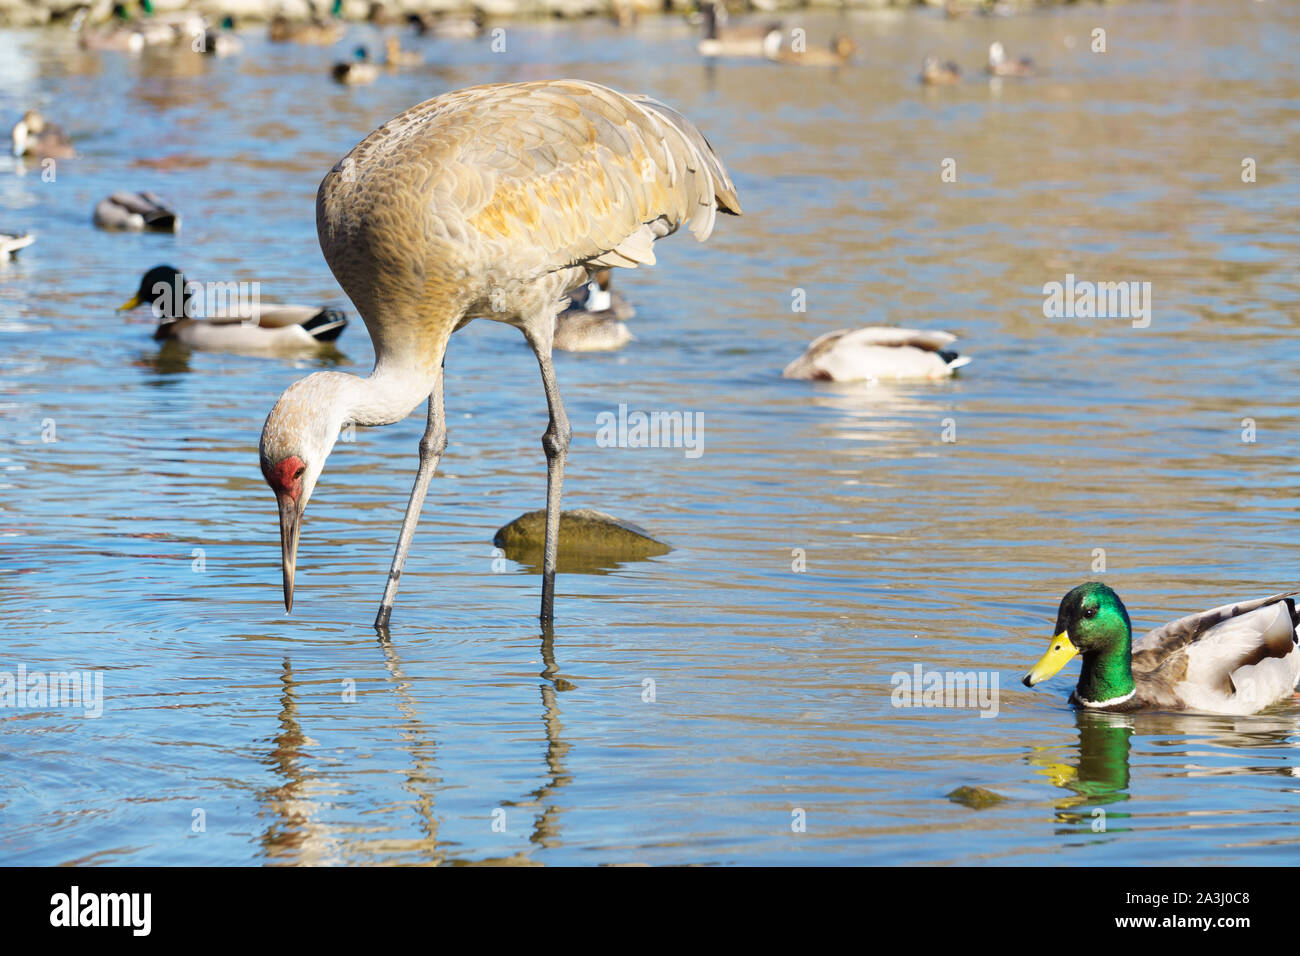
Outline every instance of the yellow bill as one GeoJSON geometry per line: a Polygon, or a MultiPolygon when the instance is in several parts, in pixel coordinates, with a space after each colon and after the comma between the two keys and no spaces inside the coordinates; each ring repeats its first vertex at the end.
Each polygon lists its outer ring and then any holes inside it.
{"type": "Polygon", "coordinates": [[[1064,631],[1053,638],[1048,650],[1022,681],[1027,686],[1032,686],[1055,675],[1080,652],[1069,639],[1068,632],[1064,631]]]}
{"type": "Polygon", "coordinates": [[[125,311],[133,309],[137,307],[142,303],[138,295],[134,295],[129,300],[118,307],[117,311],[125,311]]]}

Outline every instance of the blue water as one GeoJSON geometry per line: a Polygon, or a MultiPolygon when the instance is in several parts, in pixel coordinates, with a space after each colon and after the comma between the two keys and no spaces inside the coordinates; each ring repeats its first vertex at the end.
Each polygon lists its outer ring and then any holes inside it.
{"type": "Polygon", "coordinates": [[[409,41],[432,65],[350,90],[329,83],[328,63],[377,34],[360,25],[335,49],[272,47],[251,27],[239,58],[81,53],[63,32],[0,31],[0,116],[37,104],[72,133],[82,156],[57,164],[54,182],[0,159],[0,227],[39,234],[0,279],[0,671],[102,671],[103,716],[46,706],[0,708],[0,860],[6,863],[279,864],[505,861],[523,863],[1279,863],[1297,843],[1300,706],[1285,702],[1254,718],[1079,717],[1065,705],[1074,669],[1031,691],[1018,682],[1046,645],[1061,593],[1091,576],[1097,548],[1139,626],[1297,585],[1294,344],[1300,15],[1288,4],[1224,2],[1075,7],[1007,20],[946,21],[926,12],[802,17],[813,43],[842,29],[863,47],[858,64],[832,73],[741,62],[701,65],[689,24],[653,17],[626,33],[601,22],[509,26],[505,54],[483,42],[409,41]],[[324,171],[372,128],[421,99],[477,82],[577,76],[656,95],[693,117],[729,165],[746,211],[701,246],[684,234],[658,244],[659,266],[616,276],[637,309],[633,343],[616,354],[561,355],[557,370],[575,432],[564,501],[637,521],[676,550],[607,574],[561,575],[553,638],[537,629],[538,577],[492,553],[495,528],[544,502],[544,401],[534,359],[515,330],[477,321],[455,336],[446,363],[450,437],[401,586],[389,645],[370,629],[413,474],[422,415],[338,446],[307,510],[293,616],[282,608],[275,504],[256,467],[260,424],[282,388],[319,366],[367,372],[372,349],[358,320],[329,359],[261,358],[159,349],[146,315],[114,313],[148,267],[169,261],[196,279],[262,281],[264,298],[346,306],[316,245],[313,196],[324,171]],[[953,383],[883,389],[783,381],[779,370],[820,332],[880,321],[953,330],[974,362],[953,383]],[[1044,319],[1042,286],[1065,277],[1153,283],[1153,321],[1044,319]],[[702,414],[706,452],[598,447],[596,417],[619,406],[702,414]],[[892,676],[916,666],[996,675],[999,712],[891,707],[892,676]],[[90,227],[93,204],[113,189],[160,192],[185,215],[180,236],[111,235],[90,227]],[[1042,64],[1040,77],[991,85],[978,72],[991,39],[1042,64]],[[964,85],[924,91],[914,77],[929,50],[963,64],[964,85]],[[981,811],[945,799],[958,786],[984,786],[1008,799],[981,811]],[[1087,50],[1096,25],[1109,28],[1109,53],[1087,50]],[[939,182],[943,158],[957,159],[958,182],[939,182]],[[1258,182],[1240,182],[1245,156],[1258,160],[1258,182]],[[792,289],[805,290],[808,312],[791,312],[792,289]]]}

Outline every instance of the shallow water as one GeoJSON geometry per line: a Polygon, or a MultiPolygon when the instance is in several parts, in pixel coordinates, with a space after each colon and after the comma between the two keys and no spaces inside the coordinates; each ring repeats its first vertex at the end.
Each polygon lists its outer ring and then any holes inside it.
{"type": "MultiPolygon", "coordinates": [[[[58,165],[54,183],[0,160],[0,228],[32,228],[40,238],[0,275],[0,669],[103,671],[103,716],[39,707],[0,710],[0,860],[9,863],[254,864],[505,861],[537,863],[1280,863],[1300,840],[1300,706],[1286,702],[1255,718],[1077,717],[1065,703],[1076,668],[1031,691],[1018,682],[1046,645],[1060,594],[1093,573],[1096,548],[1139,626],[1297,584],[1294,348],[1300,12],[1293,4],[1224,2],[1079,6],[1017,19],[948,22],[923,12],[805,18],[812,42],[847,29],[864,49],[858,64],[832,73],[739,62],[702,66],[688,25],[655,19],[626,34],[600,22],[509,27],[505,54],[468,41],[414,43],[435,65],[348,90],[325,80],[327,63],[373,35],[360,26],[335,50],[269,47],[255,29],[238,59],[79,53],[57,32],[0,32],[0,116],[37,102],[73,132],[83,156],[58,165]],[[281,390],[320,362],[158,350],[145,317],[114,314],[148,266],[171,261],[196,279],[262,281],[266,298],[346,304],[318,252],[312,202],[321,175],[360,137],[413,102],[472,83],[568,75],[655,94],[696,120],[729,165],[746,209],[701,246],[684,234],[658,244],[659,267],[617,275],[637,309],[634,343],[615,355],[561,355],[557,368],[575,433],[564,503],[609,511],[672,543],[674,552],[602,574],[561,576],[553,640],[537,631],[538,577],[493,556],[494,529],[544,502],[544,402],[534,360],[514,329],[476,321],[455,337],[446,363],[450,445],[430,494],[385,646],[370,629],[410,484],[422,415],[338,446],[307,512],[293,617],[282,609],[276,510],[256,465],[260,423],[281,390]],[[785,382],[778,372],[817,333],[873,321],[952,329],[975,362],[953,383],[892,388],[785,382]],[[1065,277],[1153,282],[1153,321],[1044,319],[1042,285],[1065,277]],[[702,414],[705,452],[598,447],[597,416],[618,407],[702,414]],[[916,667],[997,675],[998,710],[891,707],[891,675],[916,667]],[[95,200],[116,188],[154,188],[185,214],[179,237],[108,235],[88,225],[95,200]],[[1042,64],[1042,76],[990,86],[976,69],[992,38],[1042,64]],[[927,50],[960,60],[969,76],[958,88],[922,90],[914,78],[927,50]],[[983,786],[1009,799],[977,811],[944,798],[956,786],[983,786]],[[1087,49],[1096,26],[1107,28],[1109,53],[1087,49]],[[939,182],[942,158],[957,159],[958,182],[939,182]],[[1241,183],[1242,157],[1258,161],[1258,183],[1241,183]]],[[[339,367],[365,373],[372,351],[359,321],[340,339],[339,367]]]]}

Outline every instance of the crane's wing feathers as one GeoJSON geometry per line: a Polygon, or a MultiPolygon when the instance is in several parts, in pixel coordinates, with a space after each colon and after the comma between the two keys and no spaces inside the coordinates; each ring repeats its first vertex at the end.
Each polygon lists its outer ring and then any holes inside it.
{"type": "MultiPolygon", "coordinates": [[[[367,136],[325,176],[317,196],[317,225],[324,256],[362,315],[379,351],[421,346],[433,357],[444,320],[456,328],[476,309],[504,294],[511,305],[520,303],[519,289],[559,273],[567,283],[576,267],[633,266],[654,263],[653,242],[686,224],[700,241],[710,234],[718,210],[739,216],[741,206],[723,164],[697,129],[676,111],[648,97],[630,97],[594,83],[574,79],[479,86],[445,94],[410,108],[367,136]],[[403,320],[380,319],[400,313],[403,320]]],[[[538,291],[564,293],[540,283],[538,291]]]]}
{"type": "Polygon", "coordinates": [[[697,129],[682,114],[647,96],[627,96],[597,84],[574,80],[482,86],[447,94],[413,108],[374,133],[357,151],[361,169],[383,159],[373,153],[419,152],[430,171],[429,187],[436,217],[449,239],[508,240],[544,253],[548,271],[580,264],[632,266],[655,262],[651,243],[686,223],[700,241],[710,235],[717,210],[739,215],[741,206],[723,164],[697,129]],[[368,154],[363,148],[378,137],[381,141],[368,154]]]}
{"type": "Polygon", "coordinates": [[[469,110],[476,116],[474,125],[489,132],[464,141],[453,165],[458,173],[479,180],[483,188],[474,195],[481,202],[459,209],[476,232],[487,239],[522,239],[550,254],[553,269],[585,262],[597,266],[653,264],[652,242],[686,223],[701,241],[711,233],[717,209],[738,214],[739,202],[725,168],[699,131],[681,114],[649,97],[624,95],[596,84],[576,80],[482,88],[469,110]]]}

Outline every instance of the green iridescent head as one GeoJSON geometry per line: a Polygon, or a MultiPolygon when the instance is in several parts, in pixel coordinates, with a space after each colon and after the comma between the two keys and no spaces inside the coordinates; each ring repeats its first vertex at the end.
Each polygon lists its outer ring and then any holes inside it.
{"type": "Polygon", "coordinates": [[[1120,597],[1108,585],[1089,581],[1070,590],[1060,601],[1054,638],[1047,652],[1023,680],[1028,687],[1051,677],[1076,655],[1083,656],[1083,666],[1076,693],[1081,700],[1091,703],[1102,703],[1132,694],[1134,687],[1131,671],[1132,628],[1128,613],[1120,597]]]}

